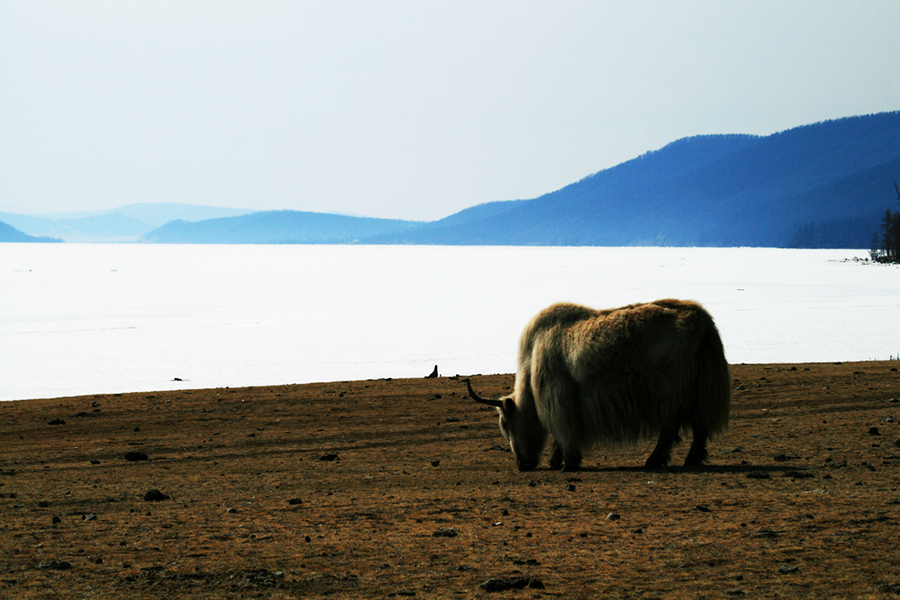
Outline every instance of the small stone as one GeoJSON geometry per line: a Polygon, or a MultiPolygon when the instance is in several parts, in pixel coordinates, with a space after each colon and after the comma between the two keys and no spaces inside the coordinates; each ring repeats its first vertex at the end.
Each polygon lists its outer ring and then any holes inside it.
{"type": "Polygon", "coordinates": [[[433,537],[455,537],[459,535],[459,530],[455,527],[450,527],[446,528],[443,528],[433,533],[433,537]]]}
{"type": "Polygon", "coordinates": [[[576,486],[573,484],[567,484],[565,488],[566,490],[567,491],[572,492],[576,491],[576,486]]]}
{"type": "Polygon", "coordinates": [[[779,573],[784,574],[791,574],[799,572],[799,567],[795,566],[783,565],[778,568],[779,573]]]}
{"type": "Polygon", "coordinates": [[[785,452],[783,452],[774,456],[773,459],[778,462],[782,462],[792,460],[796,460],[800,458],[798,455],[793,454],[789,454],[785,452]]]}
{"type": "Polygon", "coordinates": [[[97,515],[93,513],[89,513],[81,516],[84,521],[96,521],[97,519],[97,515]]]}
{"type": "Polygon", "coordinates": [[[225,512],[227,513],[225,514],[235,514],[238,512],[237,509],[233,508],[227,508],[225,512]]]}
{"type": "Polygon", "coordinates": [[[53,559],[39,563],[38,568],[41,569],[64,570],[71,569],[72,567],[71,563],[65,561],[53,559]]]}
{"type": "Polygon", "coordinates": [[[496,592],[501,592],[516,589],[521,590],[526,588],[535,589],[545,589],[545,586],[541,580],[537,578],[517,577],[511,578],[491,578],[479,585],[480,588],[489,593],[496,592]]]}
{"type": "Polygon", "coordinates": [[[300,498],[292,498],[287,501],[289,505],[297,505],[302,504],[303,500],[300,498]]]}
{"type": "Polygon", "coordinates": [[[144,501],[162,501],[171,498],[157,489],[150,489],[144,496],[144,501]]]}
{"type": "Polygon", "coordinates": [[[141,461],[148,460],[149,456],[145,453],[138,451],[129,451],[124,455],[124,459],[128,461],[141,461]]]}
{"type": "Polygon", "coordinates": [[[339,459],[339,455],[336,453],[329,453],[319,457],[320,462],[321,461],[334,461],[339,459]]]}
{"type": "Polygon", "coordinates": [[[440,464],[440,460],[434,460],[430,463],[432,467],[438,467],[440,464]]]}
{"type": "Polygon", "coordinates": [[[711,512],[711,510],[708,506],[702,505],[697,505],[695,508],[698,512],[702,512],[706,513],[711,512]]]}
{"type": "Polygon", "coordinates": [[[614,521],[618,520],[622,517],[621,516],[618,512],[612,512],[607,515],[606,520],[614,521]]]}
{"type": "Polygon", "coordinates": [[[58,516],[54,516],[52,519],[52,523],[55,525],[57,525],[61,523],[61,518],[58,516]]]}
{"type": "Polygon", "coordinates": [[[48,422],[48,425],[65,425],[66,421],[60,418],[56,418],[48,422]]]}
{"type": "Polygon", "coordinates": [[[871,435],[876,436],[881,435],[879,429],[876,427],[871,427],[868,431],[869,435],[871,435]]]}
{"type": "Polygon", "coordinates": [[[482,583],[479,587],[488,593],[506,591],[514,589],[524,589],[529,583],[529,578],[520,577],[518,578],[495,578],[489,579],[482,583]]]}

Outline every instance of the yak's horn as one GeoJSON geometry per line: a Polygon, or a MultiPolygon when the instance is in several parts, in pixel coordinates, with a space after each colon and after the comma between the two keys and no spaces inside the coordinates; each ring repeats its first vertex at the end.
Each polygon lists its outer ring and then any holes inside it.
{"type": "Polygon", "coordinates": [[[503,406],[503,402],[499,400],[491,399],[486,399],[481,397],[473,390],[469,379],[465,379],[469,395],[473,399],[477,402],[488,405],[493,407],[500,408],[503,406]]]}

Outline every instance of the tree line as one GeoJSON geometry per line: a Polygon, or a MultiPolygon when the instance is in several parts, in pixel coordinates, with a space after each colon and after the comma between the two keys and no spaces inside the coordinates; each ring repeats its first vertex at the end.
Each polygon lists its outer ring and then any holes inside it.
{"type": "MultiPolygon", "coordinates": [[[[878,262],[889,263],[900,263],[900,212],[892,212],[889,207],[885,212],[880,228],[881,232],[874,232],[872,240],[872,246],[870,252],[871,259],[878,262]]],[[[895,188],[898,198],[898,202],[900,202],[900,186],[895,182],[895,188]]]]}

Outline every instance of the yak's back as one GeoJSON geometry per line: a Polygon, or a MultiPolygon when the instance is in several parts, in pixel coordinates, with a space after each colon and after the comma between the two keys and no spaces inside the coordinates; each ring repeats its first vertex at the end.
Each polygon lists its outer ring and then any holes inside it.
{"type": "Polygon", "coordinates": [[[703,307],[691,300],[663,299],[651,302],[632,304],[615,308],[598,310],[570,303],[555,304],[541,311],[527,326],[520,341],[520,358],[525,358],[533,351],[536,343],[564,352],[573,365],[585,360],[619,363],[624,360],[638,362],[645,367],[677,352],[689,351],[698,345],[702,336],[715,328],[712,318],[703,307]]]}

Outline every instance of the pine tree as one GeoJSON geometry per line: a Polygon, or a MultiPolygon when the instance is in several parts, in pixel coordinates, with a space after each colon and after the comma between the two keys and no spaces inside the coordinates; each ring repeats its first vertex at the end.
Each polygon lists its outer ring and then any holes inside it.
{"type": "MultiPolygon", "coordinates": [[[[894,213],[888,208],[885,212],[881,226],[880,249],[878,246],[879,237],[877,233],[873,236],[873,246],[870,252],[872,259],[881,262],[900,262],[900,212],[894,213]]],[[[895,188],[898,198],[898,202],[900,202],[900,186],[895,182],[895,188]]]]}

